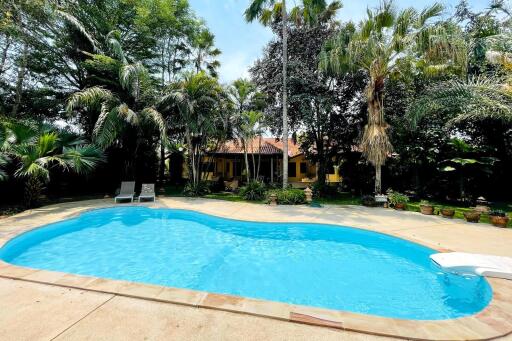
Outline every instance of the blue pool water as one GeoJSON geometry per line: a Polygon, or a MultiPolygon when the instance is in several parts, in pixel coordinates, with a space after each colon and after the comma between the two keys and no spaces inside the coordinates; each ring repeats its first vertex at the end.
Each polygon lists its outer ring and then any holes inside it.
{"type": "Polygon", "coordinates": [[[190,211],[167,209],[151,209],[140,207],[121,207],[91,211],[69,220],[49,225],[18,236],[0,249],[0,258],[12,264],[35,268],[213,292],[390,317],[425,320],[449,319],[473,314],[483,309],[491,301],[492,291],[486,280],[479,277],[465,277],[444,273],[428,259],[433,250],[398,238],[354,228],[315,224],[295,223],[261,223],[230,220],[190,211]]]}

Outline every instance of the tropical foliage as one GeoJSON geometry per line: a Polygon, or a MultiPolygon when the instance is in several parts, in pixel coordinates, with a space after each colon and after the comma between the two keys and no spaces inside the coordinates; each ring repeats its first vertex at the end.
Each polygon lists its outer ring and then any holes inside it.
{"type": "Polygon", "coordinates": [[[244,156],[240,171],[241,193],[248,199],[261,200],[270,184],[262,184],[259,176],[268,161],[259,153],[262,136],[279,136],[283,145],[281,183],[271,185],[283,203],[303,203],[303,192],[287,189],[288,137],[297,143],[307,160],[316,166],[315,196],[338,196],[342,190],[357,195],[382,193],[390,187],[413,197],[468,203],[481,196],[498,200],[508,197],[512,187],[509,172],[512,166],[512,31],[510,9],[505,1],[496,0],[476,11],[464,0],[452,11],[435,2],[423,9],[399,8],[396,2],[384,1],[376,8],[370,8],[359,23],[338,20],[342,5],[339,1],[309,0],[291,2],[283,0],[251,0],[241,20],[257,21],[270,28],[275,35],[249,70],[249,78],[224,83],[220,71],[220,54],[214,34],[192,10],[187,0],[126,0],[70,1],[0,1],[0,191],[12,194],[0,197],[2,206],[6,200],[36,205],[42,193],[51,196],[113,193],[120,181],[159,182],[161,186],[183,186],[180,179],[188,177],[185,194],[199,196],[226,186],[216,172],[211,152],[226,142],[241,144],[244,156]],[[340,187],[327,183],[334,169],[344,178],[340,187]]]}
{"type": "Polygon", "coordinates": [[[392,2],[385,0],[377,10],[369,10],[367,17],[356,27],[350,25],[327,43],[321,57],[320,68],[328,72],[341,73],[364,70],[369,79],[366,91],[368,117],[359,148],[368,161],[375,166],[375,193],[381,193],[381,168],[393,150],[388,134],[389,126],[385,119],[384,102],[386,81],[391,75],[405,74],[418,66],[426,72],[448,67],[447,62],[464,62],[459,60],[458,44],[449,28],[435,20],[442,12],[443,8],[438,2],[418,12],[414,7],[398,10],[392,2]]]}

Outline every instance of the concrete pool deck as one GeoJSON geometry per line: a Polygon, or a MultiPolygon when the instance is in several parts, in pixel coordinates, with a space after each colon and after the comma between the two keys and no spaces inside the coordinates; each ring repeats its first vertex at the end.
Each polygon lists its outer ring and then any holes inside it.
{"type": "MultiPolygon", "coordinates": [[[[0,261],[0,334],[2,338],[16,340],[113,339],[236,339],[251,340],[288,339],[321,340],[340,339],[355,340],[384,339],[380,335],[412,339],[452,340],[456,339],[477,340],[507,337],[512,331],[512,281],[490,279],[494,294],[493,301],[484,311],[473,316],[443,321],[417,321],[393,319],[244,298],[89,277],[17,267],[0,261]],[[371,335],[353,332],[360,331],[371,335]]],[[[203,199],[173,198],[159,198],[157,203],[137,204],[152,207],[165,207],[187,209],[234,219],[276,222],[285,221],[324,223],[351,226],[381,232],[406,239],[443,251],[449,250],[492,254],[512,257],[512,229],[501,229],[483,224],[477,225],[409,212],[354,206],[328,206],[320,208],[260,205],[203,199]]],[[[66,203],[43,207],[0,220],[0,246],[17,235],[36,227],[68,218],[90,209],[114,206],[111,199],[66,203]]]]}

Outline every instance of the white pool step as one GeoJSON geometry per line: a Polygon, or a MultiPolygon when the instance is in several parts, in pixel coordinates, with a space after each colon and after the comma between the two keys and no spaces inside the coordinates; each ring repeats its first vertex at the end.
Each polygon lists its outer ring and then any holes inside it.
{"type": "Polygon", "coordinates": [[[512,280],[512,258],[508,257],[486,255],[457,252],[450,252],[448,253],[439,253],[431,255],[430,258],[438,265],[445,270],[451,272],[463,275],[476,275],[500,278],[512,280]]]}

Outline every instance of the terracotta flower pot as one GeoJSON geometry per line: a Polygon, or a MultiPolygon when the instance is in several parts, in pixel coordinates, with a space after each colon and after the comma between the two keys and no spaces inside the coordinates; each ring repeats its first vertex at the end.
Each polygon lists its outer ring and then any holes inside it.
{"type": "Polygon", "coordinates": [[[441,213],[444,218],[453,218],[454,214],[455,216],[455,211],[454,209],[450,209],[444,208],[440,210],[441,213]]]}
{"type": "Polygon", "coordinates": [[[422,214],[427,215],[433,215],[434,211],[434,207],[431,205],[420,205],[420,210],[422,214]]]}
{"type": "Polygon", "coordinates": [[[478,223],[480,219],[481,213],[476,211],[471,211],[469,212],[464,212],[463,214],[467,222],[476,223],[478,223]]]}
{"type": "Polygon", "coordinates": [[[406,205],[405,203],[396,203],[394,206],[395,209],[398,210],[404,210],[406,205]]]}
{"type": "Polygon", "coordinates": [[[509,221],[510,218],[507,216],[497,216],[489,215],[491,222],[494,226],[503,228],[507,227],[507,225],[509,221]]]}

